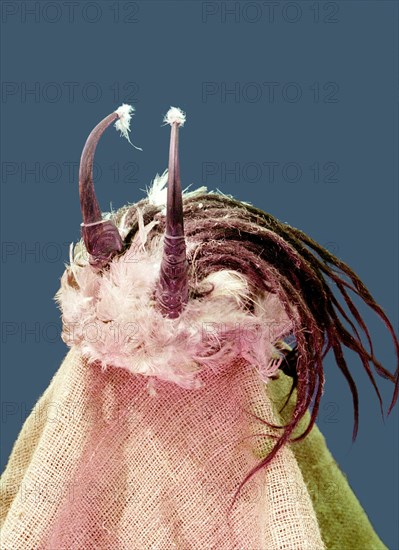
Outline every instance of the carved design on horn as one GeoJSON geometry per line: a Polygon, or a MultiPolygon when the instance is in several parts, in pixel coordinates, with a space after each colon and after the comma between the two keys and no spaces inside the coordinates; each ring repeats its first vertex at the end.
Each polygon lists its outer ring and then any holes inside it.
{"type": "Polygon", "coordinates": [[[170,318],[178,318],[188,300],[188,263],[186,257],[186,246],[184,232],[183,212],[178,149],[178,139],[179,127],[185,123],[185,115],[179,109],[171,108],[165,117],[165,121],[171,125],[171,132],[169,156],[168,182],[166,216],[166,228],[164,238],[164,246],[160,272],[160,276],[156,293],[157,304],[163,315],[170,318]]]}

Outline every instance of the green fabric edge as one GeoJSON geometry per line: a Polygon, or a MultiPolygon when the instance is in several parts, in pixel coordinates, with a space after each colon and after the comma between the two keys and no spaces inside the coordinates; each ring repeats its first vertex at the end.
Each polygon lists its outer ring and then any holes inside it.
{"type": "MultiPolygon", "coordinates": [[[[296,458],[313,504],[323,541],[326,546],[327,550],[388,550],[375,532],[366,514],[351,488],[348,481],[330,452],[328,448],[324,437],[315,424],[310,433],[303,441],[292,443],[291,448],[296,458]]],[[[265,389],[272,403],[278,422],[286,424],[292,414],[296,399],[296,390],[283,411],[279,412],[284,405],[292,385],[292,379],[281,372],[278,378],[271,381],[265,385],[265,389]]],[[[309,423],[310,415],[308,411],[293,434],[299,435],[309,423]]],[[[261,454],[263,458],[270,448],[270,440],[261,454]]]]}

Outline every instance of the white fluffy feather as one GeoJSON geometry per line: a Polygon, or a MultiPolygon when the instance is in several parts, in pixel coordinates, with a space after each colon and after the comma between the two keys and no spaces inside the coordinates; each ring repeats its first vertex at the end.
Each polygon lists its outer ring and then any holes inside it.
{"type": "MultiPolygon", "coordinates": [[[[103,367],[125,368],[133,373],[170,381],[186,388],[196,389],[202,385],[200,374],[204,368],[216,369],[240,356],[256,368],[262,380],[267,381],[276,370],[274,342],[290,331],[291,324],[275,295],[267,294],[257,298],[254,314],[242,307],[245,300],[252,299],[246,279],[237,272],[226,270],[211,274],[200,285],[209,289],[213,284],[213,291],[202,298],[190,300],[179,319],[164,318],[154,305],[153,296],[159,273],[164,239],[159,236],[148,238],[155,221],[145,225],[139,211],[139,229],[126,253],[112,260],[108,269],[100,274],[90,267],[82,240],[75,246],[70,263],[63,275],[56,299],[62,311],[63,327],[62,338],[70,346],[77,346],[90,363],[98,361],[103,367]],[[271,329],[278,326],[277,332],[271,329]]],[[[188,250],[195,249],[195,242],[188,241],[188,250]]]]}
{"type": "Polygon", "coordinates": [[[149,189],[146,189],[148,199],[149,203],[155,206],[166,206],[167,192],[168,170],[165,170],[162,175],[157,174],[154,179],[149,189]]]}
{"type": "MultiPolygon", "coordinates": [[[[149,188],[146,188],[147,197],[150,204],[161,207],[165,207],[167,200],[167,192],[168,172],[167,168],[161,175],[157,174],[151,184],[149,188]]],[[[196,196],[207,192],[207,189],[204,185],[192,191],[188,192],[188,190],[191,185],[190,185],[182,191],[183,197],[186,198],[192,198],[196,196]]]]}
{"type": "Polygon", "coordinates": [[[126,104],[122,104],[115,112],[117,113],[119,118],[115,123],[115,127],[128,142],[134,147],[139,150],[143,150],[139,147],[138,147],[131,142],[129,136],[131,119],[135,110],[133,106],[126,104]]]}
{"type": "Polygon", "coordinates": [[[171,106],[169,110],[166,114],[163,121],[168,124],[172,125],[174,123],[178,123],[181,127],[185,125],[186,119],[186,113],[183,112],[180,108],[174,107],[171,106]]]}

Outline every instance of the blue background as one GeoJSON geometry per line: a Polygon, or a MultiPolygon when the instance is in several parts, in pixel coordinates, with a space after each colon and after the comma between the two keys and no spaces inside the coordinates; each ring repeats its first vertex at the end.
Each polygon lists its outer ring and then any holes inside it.
{"type": "MultiPolygon", "coordinates": [[[[85,139],[96,123],[125,101],[137,106],[132,125],[132,141],[145,150],[138,153],[110,129],[97,149],[97,191],[103,210],[139,200],[155,174],[166,169],[169,131],[161,127],[162,117],[171,104],[187,111],[187,123],[181,134],[181,169],[183,185],[204,185],[250,202],[305,232],[339,256],[356,271],[398,328],[398,100],[398,3],[381,1],[311,2],[280,2],[274,7],[266,2],[83,2],[74,7],[67,2],[1,2],[2,13],[2,145],[1,216],[2,238],[2,342],[1,427],[3,468],[23,422],[56,371],[67,351],[60,338],[60,316],[53,300],[68,254],[69,243],[78,239],[81,219],[78,196],[77,165],[85,139]],[[277,163],[273,179],[269,172],[270,163],[277,163]]],[[[383,424],[375,396],[358,360],[348,355],[360,394],[360,430],[356,444],[351,444],[352,408],[349,388],[331,357],[326,358],[326,387],[318,423],[332,451],[376,529],[389,548],[398,549],[398,409],[383,424]]],[[[393,347],[379,320],[369,311],[361,307],[375,340],[377,353],[385,366],[395,368],[393,347]]],[[[391,396],[390,384],[380,382],[387,406],[391,396]]]]}

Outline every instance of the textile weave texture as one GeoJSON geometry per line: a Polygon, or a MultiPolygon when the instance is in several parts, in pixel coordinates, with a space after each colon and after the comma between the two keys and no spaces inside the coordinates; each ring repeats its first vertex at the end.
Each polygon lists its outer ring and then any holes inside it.
{"type": "MultiPolygon", "coordinates": [[[[291,448],[299,465],[315,510],[323,540],[329,550],[388,550],[375,532],[368,518],[359,501],[352,490],[346,477],[333,457],[328,448],[324,437],[316,425],[304,440],[292,444],[291,448]]],[[[277,380],[271,381],[265,388],[274,406],[276,416],[281,423],[287,422],[292,414],[295,401],[296,392],[295,389],[286,407],[283,408],[290,391],[292,380],[282,372],[277,380]]],[[[309,421],[309,412],[302,420],[295,433],[299,435],[309,421]]]]}
{"type": "Polygon", "coordinates": [[[228,508],[236,489],[247,473],[258,463],[265,439],[247,436],[260,431],[265,433],[265,427],[247,412],[262,412],[262,416],[270,423],[276,422],[272,404],[254,368],[242,360],[204,374],[204,386],[193,391],[165,381],[159,381],[155,397],[148,392],[146,379],[121,369],[102,369],[95,365],[88,365],[76,349],[72,348],[47,389],[24,424],[2,479],[2,550],[16,550],[30,548],[50,550],[96,549],[163,550],[167,549],[316,550],[324,548],[316,515],[297,460],[289,446],[283,448],[267,469],[261,470],[244,487],[229,515],[228,508]]]}

